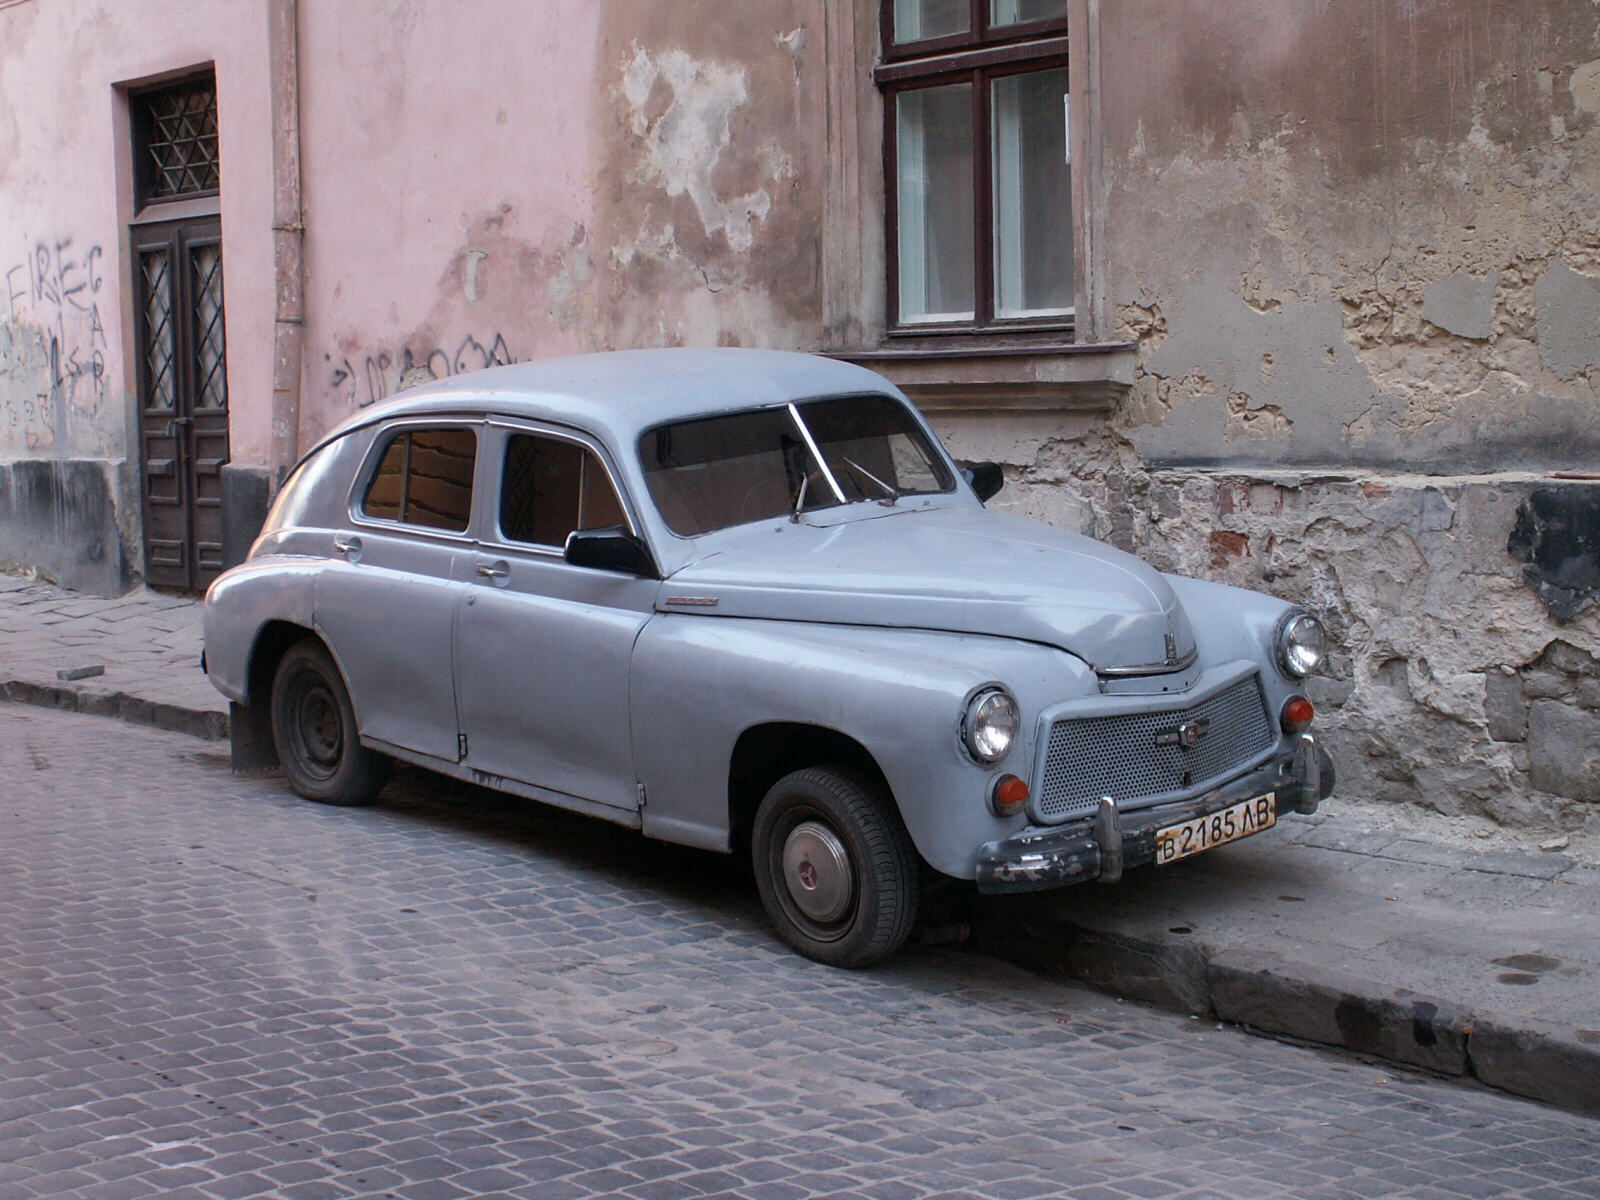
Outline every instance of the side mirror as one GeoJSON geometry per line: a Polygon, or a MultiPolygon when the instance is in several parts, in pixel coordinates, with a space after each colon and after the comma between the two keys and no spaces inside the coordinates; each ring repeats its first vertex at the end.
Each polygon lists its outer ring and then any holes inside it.
{"type": "Polygon", "coordinates": [[[1001,466],[994,462],[979,462],[963,469],[963,475],[980,500],[985,502],[999,492],[1003,488],[1004,478],[1001,466]]]}
{"type": "Polygon", "coordinates": [[[659,578],[659,572],[648,549],[643,542],[620,526],[574,531],[568,535],[564,551],[564,560],[573,566],[632,574],[644,578],[659,578]]]}

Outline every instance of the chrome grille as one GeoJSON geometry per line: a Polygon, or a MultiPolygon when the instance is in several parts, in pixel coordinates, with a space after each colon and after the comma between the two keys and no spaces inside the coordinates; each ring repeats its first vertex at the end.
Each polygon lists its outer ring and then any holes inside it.
{"type": "Polygon", "coordinates": [[[1186,708],[1159,712],[1143,712],[1057,720],[1049,731],[1045,768],[1037,802],[1040,818],[1060,821],[1094,811],[1101,796],[1111,795],[1123,806],[1166,794],[1199,791],[1245,766],[1272,747],[1277,737],[1256,677],[1247,677],[1186,708]],[[1158,736],[1174,734],[1184,724],[1207,721],[1205,736],[1193,748],[1157,743],[1158,736]]]}

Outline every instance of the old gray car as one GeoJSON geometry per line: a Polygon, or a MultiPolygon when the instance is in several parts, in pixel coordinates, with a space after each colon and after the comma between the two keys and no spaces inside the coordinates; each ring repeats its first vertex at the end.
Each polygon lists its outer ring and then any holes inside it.
{"type": "Polygon", "coordinates": [[[1323,659],[1323,630],[1310,613],[1270,596],[1162,574],[1135,558],[1082,536],[984,509],[1001,480],[993,463],[960,470],[903,395],[876,373],[816,356],[750,350],[657,350],[578,356],[463,375],[362,411],[319,442],[287,477],[248,559],[212,585],[205,606],[206,670],[233,707],[236,762],[278,761],[298,794],[335,805],[373,801],[393,759],[626,825],[653,837],[721,852],[749,849],[764,908],[780,936],[803,955],[846,967],[880,960],[907,938],[924,888],[948,876],[1004,893],[1116,878],[1132,864],[1164,864],[1272,826],[1284,811],[1311,812],[1333,786],[1332,764],[1313,738],[1303,680],[1323,659]]]}

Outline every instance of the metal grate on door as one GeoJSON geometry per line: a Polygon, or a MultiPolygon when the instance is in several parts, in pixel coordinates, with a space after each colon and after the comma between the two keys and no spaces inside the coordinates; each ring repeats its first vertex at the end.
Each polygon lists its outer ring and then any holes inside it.
{"type": "Polygon", "coordinates": [[[219,187],[220,173],[215,79],[209,77],[142,94],[135,99],[143,108],[143,117],[147,199],[160,199],[216,191],[219,187]]]}

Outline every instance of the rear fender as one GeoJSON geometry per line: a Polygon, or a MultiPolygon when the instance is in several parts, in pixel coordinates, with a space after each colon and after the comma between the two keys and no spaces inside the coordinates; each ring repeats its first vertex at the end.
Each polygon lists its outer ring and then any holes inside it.
{"type": "Polygon", "coordinates": [[[311,629],[318,563],[267,557],[251,561],[227,571],[212,584],[206,595],[203,618],[206,671],[213,685],[231,701],[245,705],[265,698],[251,696],[251,661],[262,632],[272,622],[285,622],[311,629]]]}

